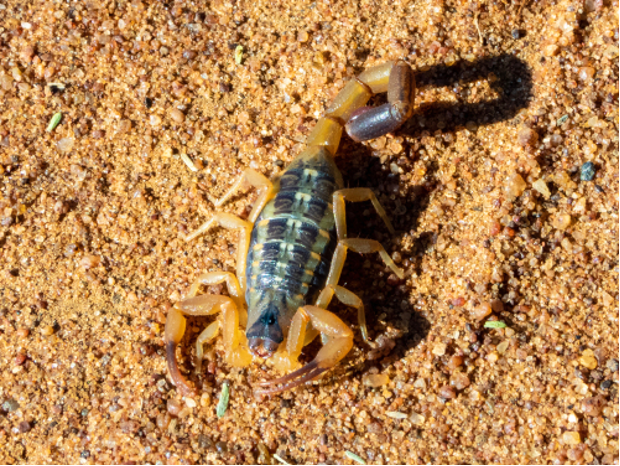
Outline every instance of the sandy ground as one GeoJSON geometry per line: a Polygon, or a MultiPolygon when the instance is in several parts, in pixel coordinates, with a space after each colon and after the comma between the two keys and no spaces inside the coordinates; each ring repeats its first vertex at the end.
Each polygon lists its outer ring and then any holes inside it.
{"type": "MultiPolygon", "coordinates": [[[[355,463],[352,453],[369,463],[618,463],[618,0],[502,1],[217,1],[209,2],[0,0],[0,446],[0,463],[276,463],[355,463]],[[374,349],[362,343],[353,310],[332,306],[357,332],[353,351],[335,371],[312,385],[270,398],[253,396],[252,384],[276,374],[259,361],[242,371],[225,366],[220,343],[208,350],[204,373],[196,376],[193,339],[209,319],[193,319],[179,356],[183,369],[199,387],[196,398],[182,399],[167,377],[162,336],[166,313],[203,271],[234,270],[236,234],[220,230],[187,244],[182,240],[214,211],[212,205],[246,166],[273,178],[297,155],[314,123],[344,83],[368,65],[404,58],[418,74],[417,113],[398,133],[359,145],[345,139],[337,162],[348,185],[374,188],[398,231],[392,237],[368,204],[349,207],[350,234],[380,240],[407,274],[401,282],[375,256],[350,256],[342,281],[365,299],[374,349]],[[221,420],[215,413],[223,383],[230,385],[230,405],[221,420]],[[62,114],[58,127],[46,130],[55,113],[62,114]],[[182,154],[194,161],[195,173],[182,161],[182,154]],[[486,328],[495,320],[504,328],[486,328]]],[[[239,196],[225,210],[246,216],[253,193],[239,196]]],[[[306,362],[317,348],[314,344],[303,355],[306,362]]]]}

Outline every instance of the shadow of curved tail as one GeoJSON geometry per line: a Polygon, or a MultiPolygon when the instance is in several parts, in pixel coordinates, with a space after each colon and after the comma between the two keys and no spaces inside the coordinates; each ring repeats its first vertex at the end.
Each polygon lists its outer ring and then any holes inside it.
{"type": "Polygon", "coordinates": [[[452,132],[465,127],[488,125],[507,120],[513,117],[522,109],[528,106],[532,98],[532,80],[531,73],[526,63],[520,59],[509,54],[483,58],[470,62],[465,60],[459,61],[451,66],[443,64],[432,66],[416,73],[417,89],[429,87],[454,87],[483,79],[487,80],[492,90],[499,94],[496,99],[473,103],[461,101],[455,102],[439,102],[424,104],[418,107],[415,115],[400,129],[399,133],[415,137],[426,131],[452,132]]]}

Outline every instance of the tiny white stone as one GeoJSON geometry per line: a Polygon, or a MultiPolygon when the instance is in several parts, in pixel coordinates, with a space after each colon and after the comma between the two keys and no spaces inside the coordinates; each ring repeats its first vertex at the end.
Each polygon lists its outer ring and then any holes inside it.
{"type": "Polygon", "coordinates": [[[436,344],[435,344],[432,350],[432,353],[437,356],[442,356],[445,354],[447,346],[445,343],[438,343],[436,344]]]}

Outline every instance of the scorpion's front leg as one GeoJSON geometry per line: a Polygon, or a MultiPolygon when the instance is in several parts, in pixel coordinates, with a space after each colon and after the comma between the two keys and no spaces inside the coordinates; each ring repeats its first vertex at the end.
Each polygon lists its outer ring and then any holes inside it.
{"type": "Polygon", "coordinates": [[[353,345],[353,333],[349,327],[333,313],[317,306],[308,305],[300,308],[292,319],[286,346],[290,358],[296,360],[299,356],[305,343],[308,324],[314,329],[320,333],[324,340],[323,346],[313,361],[299,369],[281,378],[261,383],[262,387],[272,387],[256,390],[257,394],[274,394],[293,388],[313,379],[333,367],[349,352],[353,345]]]}

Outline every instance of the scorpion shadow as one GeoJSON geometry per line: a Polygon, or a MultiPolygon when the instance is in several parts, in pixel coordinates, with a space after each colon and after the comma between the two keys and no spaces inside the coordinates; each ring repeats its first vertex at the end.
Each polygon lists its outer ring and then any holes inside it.
{"type": "Polygon", "coordinates": [[[476,127],[488,125],[511,119],[522,109],[527,107],[532,97],[532,80],[531,73],[526,63],[520,59],[509,54],[502,54],[497,56],[487,57],[474,61],[458,61],[452,66],[441,64],[416,73],[417,88],[434,87],[454,87],[484,79],[488,81],[490,88],[499,96],[495,99],[473,103],[469,103],[458,97],[458,102],[442,102],[423,104],[409,121],[398,132],[413,137],[419,137],[424,130],[432,132],[439,130],[443,133],[454,132],[472,124],[476,127]]]}
{"type": "MultiPolygon", "coordinates": [[[[532,82],[530,70],[523,61],[511,55],[505,54],[472,61],[460,61],[451,66],[440,64],[416,73],[417,87],[455,87],[485,78],[497,95],[496,99],[473,103],[463,101],[430,103],[418,107],[415,113],[396,134],[417,138],[425,134],[440,135],[492,124],[511,119],[522,109],[527,107],[532,97],[532,82]]],[[[413,247],[401,258],[410,262],[409,268],[417,275],[421,274],[420,264],[424,254],[434,246],[439,232],[430,231],[417,233],[419,215],[426,210],[433,193],[442,183],[434,176],[439,166],[431,161],[422,184],[412,187],[400,185],[400,175],[391,173],[389,165],[373,155],[370,146],[355,143],[346,139],[338,158],[338,164],[349,187],[366,186],[386,195],[394,194],[396,199],[384,206],[402,240],[407,233],[413,237],[413,247]]],[[[379,334],[394,335],[395,348],[380,362],[384,365],[403,358],[408,351],[418,345],[428,334],[432,325],[411,303],[411,291],[404,282],[390,283],[387,272],[380,278],[367,263],[379,264],[379,259],[349,253],[340,283],[361,294],[367,308],[367,321],[371,338],[375,340],[379,334]]],[[[391,236],[378,217],[366,204],[347,203],[347,220],[350,236],[378,239],[390,252],[398,251],[399,240],[390,246],[391,236]]],[[[343,307],[337,310],[346,315],[347,322],[355,322],[355,314],[343,307]]],[[[410,159],[414,158],[412,145],[405,140],[403,154],[411,154],[410,159]]],[[[368,360],[362,365],[370,367],[378,361],[368,360]]],[[[353,371],[363,371],[365,367],[353,367],[353,371]]]]}

